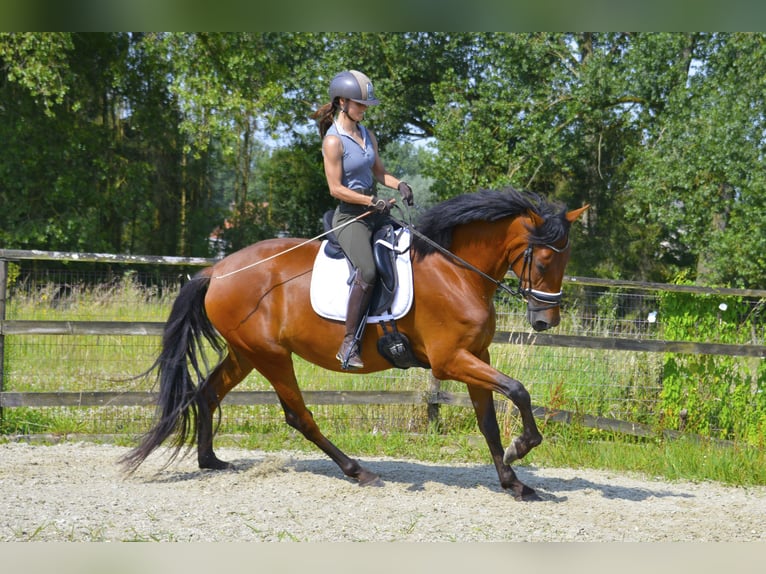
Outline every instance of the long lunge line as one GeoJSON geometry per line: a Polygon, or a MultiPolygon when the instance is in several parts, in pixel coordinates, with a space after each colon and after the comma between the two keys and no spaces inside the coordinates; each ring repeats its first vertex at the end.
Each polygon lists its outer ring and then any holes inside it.
{"type": "Polygon", "coordinates": [[[221,275],[213,275],[211,279],[224,279],[274,259],[322,238],[341,229],[350,224],[362,219],[372,213],[372,211],[366,211],[360,215],[335,227],[312,238],[306,240],[294,246],[263,259],[254,262],[250,264],[221,275]]]}

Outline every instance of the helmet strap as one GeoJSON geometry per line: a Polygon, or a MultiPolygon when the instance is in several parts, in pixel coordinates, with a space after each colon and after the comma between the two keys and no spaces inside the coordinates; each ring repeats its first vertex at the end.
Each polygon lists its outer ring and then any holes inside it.
{"type": "Polygon", "coordinates": [[[340,108],[341,112],[346,115],[346,117],[353,121],[354,123],[358,123],[358,121],[353,119],[348,113],[349,104],[349,100],[347,98],[343,98],[343,104],[340,108]]]}

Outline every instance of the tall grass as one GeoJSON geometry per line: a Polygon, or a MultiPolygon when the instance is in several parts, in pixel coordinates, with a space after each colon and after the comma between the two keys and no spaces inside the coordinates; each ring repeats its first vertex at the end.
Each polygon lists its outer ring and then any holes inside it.
{"type": "MultiPolygon", "coordinates": [[[[493,366],[524,383],[537,405],[657,426],[657,437],[642,439],[540,420],[546,439],[522,464],[577,466],[637,471],[670,478],[712,479],[737,484],[766,484],[764,450],[743,447],[723,448],[711,442],[687,440],[669,441],[662,438],[657,406],[661,390],[662,356],[644,353],[498,344],[490,348],[493,366]]],[[[132,336],[6,336],[5,391],[124,391],[151,390],[155,380],[135,377],[151,365],[159,350],[159,338],[132,336]]],[[[343,449],[360,456],[385,455],[440,461],[489,462],[486,445],[478,433],[473,409],[442,405],[438,430],[429,426],[426,405],[309,405],[324,432],[343,449]]],[[[165,321],[179,286],[171,281],[146,288],[137,277],[128,275],[107,285],[70,282],[65,289],[50,283],[16,285],[8,304],[7,318],[33,320],[165,321]]],[[[6,434],[110,435],[127,444],[151,425],[153,408],[104,406],[96,408],[5,408],[1,431],[6,434]]],[[[283,423],[283,413],[277,405],[235,406],[224,403],[219,442],[249,447],[310,450],[315,448],[283,423]]],[[[430,373],[424,369],[392,370],[369,377],[327,372],[296,357],[296,371],[303,390],[402,390],[427,392],[431,384],[430,373]]],[[[565,314],[561,329],[568,333],[627,328],[615,318],[592,319],[585,325],[580,314],[565,314]]],[[[522,305],[507,300],[499,306],[498,330],[526,330],[522,305]]],[[[520,432],[520,424],[513,410],[499,398],[501,428],[506,441],[520,432]]],[[[253,373],[236,390],[270,390],[269,383],[253,373]]],[[[463,383],[443,381],[442,390],[465,393],[463,383]]],[[[648,336],[649,325],[640,325],[639,336],[648,336]]]]}

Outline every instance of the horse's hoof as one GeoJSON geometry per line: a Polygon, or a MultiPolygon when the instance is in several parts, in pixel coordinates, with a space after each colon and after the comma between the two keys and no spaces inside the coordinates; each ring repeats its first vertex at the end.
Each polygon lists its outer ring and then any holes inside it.
{"type": "Polygon", "coordinates": [[[521,483],[521,488],[518,492],[515,488],[514,498],[516,501],[523,502],[527,502],[542,501],[543,499],[537,494],[535,490],[521,483]]]}
{"type": "Polygon", "coordinates": [[[203,460],[199,460],[199,469],[220,470],[232,470],[235,468],[233,464],[219,459],[214,456],[203,460]]]}
{"type": "Polygon", "coordinates": [[[364,470],[357,476],[359,486],[370,487],[380,487],[384,486],[384,483],[377,474],[364,470]]]}

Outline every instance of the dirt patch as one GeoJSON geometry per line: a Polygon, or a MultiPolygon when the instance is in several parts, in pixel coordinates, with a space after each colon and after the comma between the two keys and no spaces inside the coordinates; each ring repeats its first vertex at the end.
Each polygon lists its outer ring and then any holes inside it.
{"type": "Polygon", "coordinates": [[[383,478],[385,486],[362,488],[344,477],[334,463],[320,453],[268,452],[221,448],[218,454],[237,465],[236,471],[217,472],[197,470],[194,457],[187,457],[162,470],[164,452],[151,456],[134,476],[124,477],[115,461],[128,449],[111,445],[65,443],[49,446],[10,443],[0,444],[0,488],[3,508],[0,514],[0,541],[342,541],[431,541],[766,541],[766,487],[748,488],[727,487],[713,483],[671,482],[621,473],[526,466],[516,468],[520,479],[537,490],[543,502],[518,503],[500,488],[492,465],[437,464],[388,458],[363,458],[364,464],[383,478]]]}

